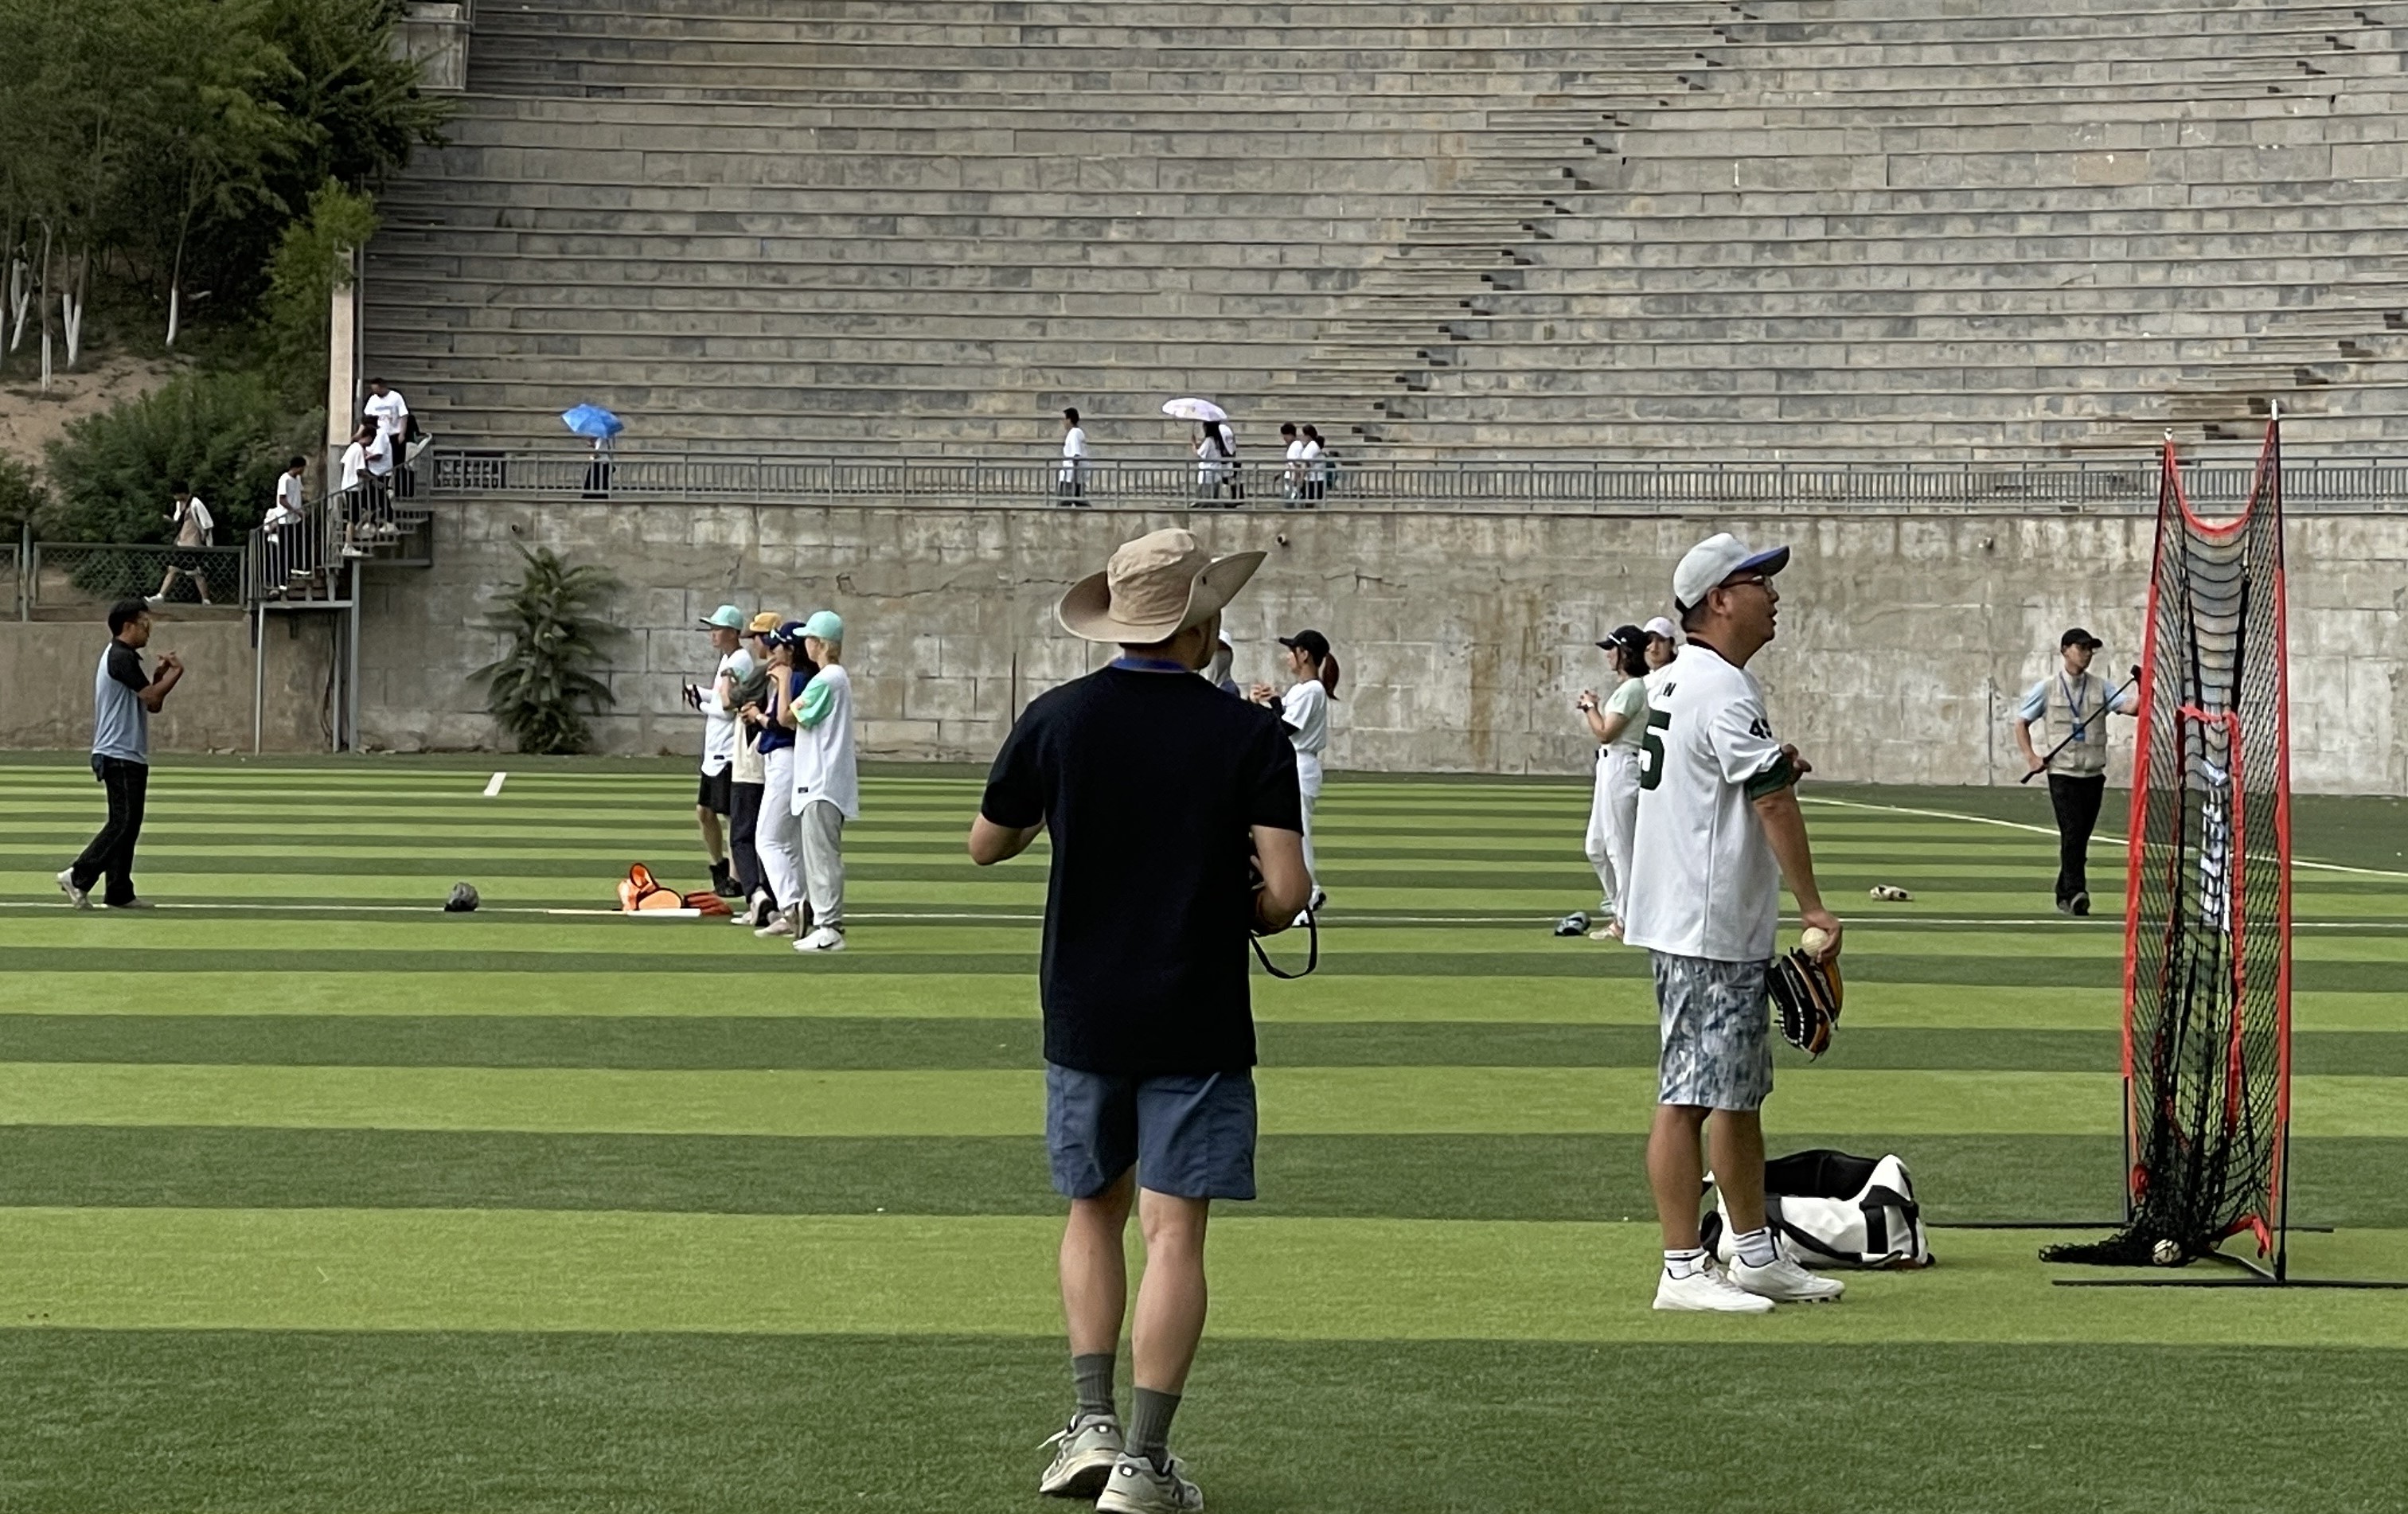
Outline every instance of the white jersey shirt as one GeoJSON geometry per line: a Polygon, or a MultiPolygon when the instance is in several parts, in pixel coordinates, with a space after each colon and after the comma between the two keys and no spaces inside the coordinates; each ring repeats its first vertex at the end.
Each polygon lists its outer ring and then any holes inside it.
{"type": "Polygon", "coordinates": [[[348,445],[341,458],[339,491],[350,491],[359,486],[366,469],[366,451],[363,444],[355,440],[348,445]]]}
{"type": "Polygon", "coordinates": [[[1772,731],[1756,678],[1701,643],[1691,642],[1669,664],[1645,678],[1648,700],[1631,878],[1624,904],[1625,938],[1633,945],[1677,955],[1732,962],[1769,962],[1774,954],[1781,881],[1779,868],[1753,807],[1755,798],[1794,782],[1790,764],[1772,731]]]}
{"type": "Polygon", "coordinates": [[[1282,716],[1284,724],[1290,729],[1291,740],[1299,759],[1310,758],[1317,763],[1326,748],[1328,738],[1329,703],[1326,688],[1317,678],[1305,678],[1292,685],[1282,698],[1282,716]]]}
{"type": "Polygon", "coordinates": [[[739,683],[751,676],[753,664],[750,653],[740,648],[721,657],[710,684],[704,688],[701,706],[706,726],[699,771],[712,777],[726,769],[734,757],[738,725],[735,709],[724,703],[719,691],[721,679],[731,678],[739,683]]]}
{"type": "Polygon", "coordinates": [[[808,682],[798,701],[791,811],[798,816],[812,802],[833,803],[849,821],[859,818],[857,760],[853,729],[853,704],[849,673],[841,664],[831,664],[808,682]]]}

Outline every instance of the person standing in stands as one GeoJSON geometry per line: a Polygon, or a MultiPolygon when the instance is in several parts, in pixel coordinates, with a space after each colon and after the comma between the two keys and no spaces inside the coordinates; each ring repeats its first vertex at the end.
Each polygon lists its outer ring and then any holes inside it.
{"type": "Polygon", "coordinates": [[[785,714],[795,735],[792,807],[796,820],[812,930],[796,940],[794,950],[810,953],[840,951],[845,949],[842,828],[859,815],[858,776],[853,727],[853,700],[849,670],[842,664],[844,624],[834,611],[815,612],[803,626],[804,648],[818,668],[785,714]]]}
{"type": "Polygon", "coordinates": [[[1312,821],[1323,781],[1322,759],[1328,740],[1329,705],[1336,698],[1340,671],[1326,636],[1310,628],[1279,641],[1288,651],[1294,680],[1283,695],[1275,695],[1268,684],[1257,683],[1250,695],[1257,704],[1278,705],[1281,721],[1295,749],[1301,803],[1303,853],[1307,869],[1314,880],[1308,908],[1317,910],[1326,904],[1327,894],[1319,885],[1312,821]]]}
{"type": "Polygon", "coordinates": [[[1088,444],[1079,409],[1067,407],[1062,413],[1064,421],[1060,468],[1057,483],[1057,501],[1064,506],[1082,507],[1085,505],[1088,444]]]}
{"type": "Polygon", "coordinates": [[[742,646],[751,662],[744,675],[733,681],[727,703],[738,713],[730,763],[730,803],[728,814],[728,844],[733,876],[749,907],[735,916],[737,922],[758,928],[767,924],[775,906],[767,893],[755,838],[766,783],[766,765],[758,743],[760,730],[754,717],[769,696],[768,650],[765,637],[777,629],[781,617],[767,610],[752,617],[742,636],[742,646]]]}
{"type": "Polygon", "coordinates": [[[1316,505],[1326,496],[1334,461],[1327,444],[1313,425],[1306,424],[1301,429],[1307,464],[1307,500],[1316,505]]]}
{"type": "Polygon", "coordinates": [[[706,633],[717,660],[710,686],[686,685],[686,703],[703,715],[704,729],[695,814],[709,862],[713,891],[723,897],[740,897],[728,860],[722,826],[731,819],[733,797],[732,764],[738,733],[738,705],[732,701],[736,683],[752,671],[750,654],[742,649],[741,634],[747,622],[738,606],[722,605],[698,624],[706,633]]]}
{"type": "Polygon", "coordinates": [[[181,679],[185,667],[173,650],[160,655],[156,677],[144,673],[140,654],[151,636],[151,618],[145,601],[130,598],[112,606],[107,621],[112,636],[97,665],[94,685],[95,714],[91,765],[107,796],[108,817],[102,829],[68,869],[57,874],[57,882],[76,909],[93,908],[89,891],[106,878],[105,903],[111,908],[148,908],[150,903],[135,894],[132,863],[144,818],[149,764],[148,721],[181,679]]]}
{"type": "Polygon", "coordinates": [[[164,604],[178,577],[188,578],[195,584],[201,604],[212,604],[206,571],[206,560],[197,550],[205,550],[213,545],[214,519],[203,502],[185,483],[176,484],[169,519],[176,528],[177,552],[171,556],[157,592],[146,601],[152,608],[164,604]]]}

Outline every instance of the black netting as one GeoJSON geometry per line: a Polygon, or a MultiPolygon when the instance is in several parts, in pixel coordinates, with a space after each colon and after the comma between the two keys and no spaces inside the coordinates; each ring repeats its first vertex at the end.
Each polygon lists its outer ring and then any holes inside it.
{"type": "Polygon", "coordinates": [[[2130,1221],[2126,1231],[2102,1242],[2048,1249],[2044,1260],[2138,1264],[2160,1259],[2160,1242],[2192,1257],[2245,1230],[2279,1260],[2288,1079],[2289,847],[2279,434],[2271,426],[2252,497],[2237,521],[2202,523],[2186,509],[2170,445],[2161,492],[2134,789],[2139,844],[2134,850],[2127,944],[2127,1059],[2130,1221]]]}

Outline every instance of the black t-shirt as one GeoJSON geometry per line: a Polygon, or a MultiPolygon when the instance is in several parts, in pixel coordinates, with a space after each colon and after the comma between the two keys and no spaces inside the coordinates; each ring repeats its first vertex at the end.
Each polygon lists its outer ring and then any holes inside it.
{"type": "Polygon", "coordinates": [[[1045,693],[1025,710],[996,760],[981,810],[991,822],[1010,828],[1047,824],[1053,849],[1041,978],[1046,1060],[1073,1068],[1119,1076],[1212,1072],[1252,1067],[1256,1055],[1249,996],[1250,827],[1303,828],[1294,749],[1270,711],[1227,695],[1193,674],[1108,668],[1045,693]]]}

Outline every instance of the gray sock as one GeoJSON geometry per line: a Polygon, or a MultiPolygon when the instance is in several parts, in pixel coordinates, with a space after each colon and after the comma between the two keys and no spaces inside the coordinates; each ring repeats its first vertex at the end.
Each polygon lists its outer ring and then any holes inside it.
{"type": "Polygon", "coordinates": [[[1071,1362],[1079,1414],[1118,1417],[1114,1396],[1115,1352],[1073,1354],[1071,1362]]]}
{"type": "Polygon", "coordinates": [[[1134,1391],[1132,1414],[1125,1441],[1126,1454],[1144,1457],[1160,1469],[1168,1460],[1168,1434],[1182,1395],[1136,1387],[1134,1391]]]}

